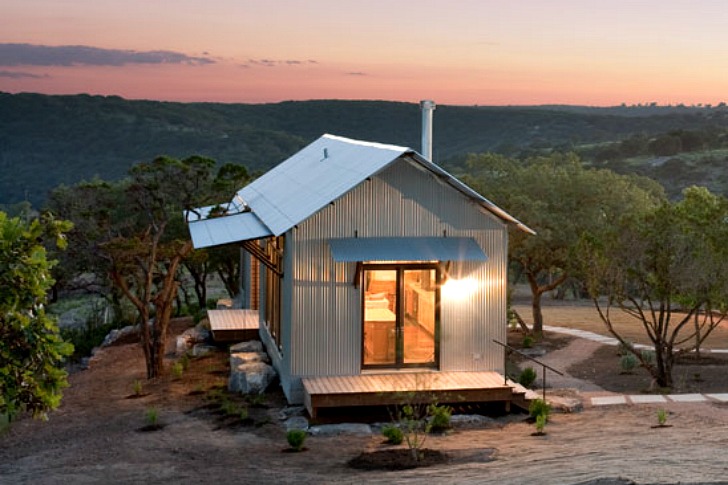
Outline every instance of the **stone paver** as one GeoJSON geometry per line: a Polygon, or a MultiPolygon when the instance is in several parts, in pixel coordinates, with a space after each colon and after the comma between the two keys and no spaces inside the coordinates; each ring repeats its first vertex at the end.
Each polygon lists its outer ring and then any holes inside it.
{"type": "Polygon", "coordinates": [[[700,394],[671,394],[666,397],[675,402],[703,402],[708,400],[704,395],[700,394]]]}
{"type": "Polygon", "coordinates": [[[713,399],[722,402],[728,402],[728,393],[713,393],[709,394],[704,395],[711,399],[713,399]]]}
{"type": "Polygon", "coordinates": [[[625,396],[619,395],[613,396],[607,396],[591,397],[591,404],[594,406],[617,405],[623,405],[627,403],[625,396]]]}
{"type": "Polygon", "coordinates": [[[630,401],[634,404],[664,403],[668,401],[664,395],[629,395],[628,397],[630,401]]]}

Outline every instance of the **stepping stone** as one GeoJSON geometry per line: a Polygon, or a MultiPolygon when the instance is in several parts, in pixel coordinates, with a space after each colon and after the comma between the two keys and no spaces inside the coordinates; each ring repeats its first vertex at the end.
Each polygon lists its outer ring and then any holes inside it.
{"type": "Polygon", "coordinates": [[[636,404],[661,403],[668,402],[664,395],[632,395],[628,398],[633,402],[631,403],[636,404]]]}
{"type": "Polygon", "coordinates": [[[627,402],[624,396],[610,396],[592,397],[591,402],[593,406],[618,405],[626,404],[627,402]]]}
{"type": "Polygon", "coordinates": [[[674,394],[666,396],[670,399],[675,402],[702,402],[707,401],[707,398],[701,394],[674,394]]]}
{"type": "Polygon", "coordinates": [[[728,402],[728,393],[717,393],[715,394],[706,394],[707,397],[716,400],[723,402],[728,402]]]}

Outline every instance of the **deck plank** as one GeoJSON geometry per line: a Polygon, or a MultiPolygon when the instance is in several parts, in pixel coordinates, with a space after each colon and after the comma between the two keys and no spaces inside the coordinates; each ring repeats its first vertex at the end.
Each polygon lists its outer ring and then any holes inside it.
{"type": "Polygon", "coordinates": [[[309,411],[315,414],[317,408],[330,407],[370,405],[391,405],[401,401],[403,393],[416,392],[426,398],[431,394],[434,400],[441,402],[458,402],[464,399],[477,402],[502,401],[509,401],[513,391],[511,386],[504,383],[503,376],[495,372],[397,372],[348,376],[303,377],[303,384],[306,404],[311,403],[309,411]]]}

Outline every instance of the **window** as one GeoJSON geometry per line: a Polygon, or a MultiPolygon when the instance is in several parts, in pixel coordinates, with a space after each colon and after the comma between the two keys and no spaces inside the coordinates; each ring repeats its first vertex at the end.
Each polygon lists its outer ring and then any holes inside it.
{"type": "Polygon", "coordinates": [[[265,265],[265,282],[266,286],[265,299],[264,318],[270,334],[279,349],[282,349],[281,330],[281,291],[282,269],[282,262],[284,246],[284,236],[269,238],[266,242],[265,248],[266,258],[270,263],[270,265],[265,265]]]}
{"type": "Polygon", "coordinates": [[[362,333],[363,351],[362,367],[437,367],[439,358],[439,331],[440,271],[437,263],[414,263],[412,264],[363,264],[362,271],[363,326],[362,333]]]}

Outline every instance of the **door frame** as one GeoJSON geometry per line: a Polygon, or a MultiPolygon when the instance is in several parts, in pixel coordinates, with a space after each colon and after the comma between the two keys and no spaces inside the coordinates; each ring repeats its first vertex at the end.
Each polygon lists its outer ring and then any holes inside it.
{"type": "Polygon", "coordinates": [[[361,356],[360,365],[361,369],[407,369],[411,368],[440,369],[440,339],[441,289],[444,271],[440,262],[427,262],[375,263],[368,262],[361,264],[359,287],[360,287],[360,326],[361,356]],[[397,307],[395,312],[395,362],[391,364],[365,364],[365,296],[365,280],[367,271],[396,270],[396,301],[397,307]],[[404,271],[419,270],[425,270],[429,269],[435,271],[434,340],[434,358],[432,362],[424,363],[404,363],[404,334],[403,330],[405,313],[404,306],[404,271]]]}

